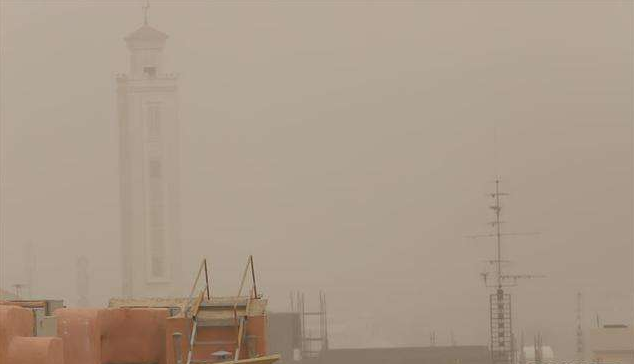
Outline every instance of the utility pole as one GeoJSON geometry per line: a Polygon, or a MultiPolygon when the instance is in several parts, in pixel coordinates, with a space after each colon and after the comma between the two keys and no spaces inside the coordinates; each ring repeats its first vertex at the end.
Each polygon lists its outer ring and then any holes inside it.
{"type": "Polygon", "coordinates": [[[577,295],[576,324],[577,322],[576,337],[576,351],[578,363],[585,363],[585,346],[583,328],[583,296],[581,292],[578,292],[577,295]]]}
{"type": "Polygon", "coordinates": [[[76,261],[76,286],[78,298],[78,307],[89,307],[90,305],[88,297],[89,296],[90,280],[88,270],[88,259],[84,256],[79,256],[76,261]]]}
{"type": "Polygon", "coordinates": [[[543,347],[541,333],[538,333],[534,341],[535,360],[535,364],[542,364],[543,362],[543,347]]]}

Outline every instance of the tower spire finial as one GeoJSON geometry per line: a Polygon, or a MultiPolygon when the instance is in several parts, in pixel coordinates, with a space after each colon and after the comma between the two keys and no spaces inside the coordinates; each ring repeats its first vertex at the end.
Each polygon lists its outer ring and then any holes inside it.
{"type": "Polygon", "coordinates": [[[146,0],[146,2],[144,6],[142,6],[143,12],[144,10],[144,25],[148,25],[148,12],[150,7],[150,3],[149,0],[146,0]]]}

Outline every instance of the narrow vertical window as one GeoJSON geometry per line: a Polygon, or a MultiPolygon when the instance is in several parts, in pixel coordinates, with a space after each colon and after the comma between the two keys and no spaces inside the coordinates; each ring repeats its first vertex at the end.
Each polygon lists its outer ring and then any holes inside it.
{"type": "Polygon", "coordinates": [[[149,137],[154,138],[159,137],[161,132],[160,117],[160,109],[159,105],[152,105],[148,108],[149,113],[148,124],[148,133],[149,137]]]}
{"type": "Polygon", "coordinates": [[[165,221],[163,165],[162,152],[161,123],[161,109],[159,103],[153,103],[148,105],[147,112],[146,129],[147,131],[145,159],[146,193],[146,223],[148,254],[147,262],[149,278],[155,280],[166,279],[168,275],[166,229],[165,221]]]}
{"type": "Polygon", "coordinates": [[[162,172],[161,167],[162,169],[161,161],[157,159],[153,159],[149,161],[149,176],[152,178],[161,178],[162,174],[162,172]]]}

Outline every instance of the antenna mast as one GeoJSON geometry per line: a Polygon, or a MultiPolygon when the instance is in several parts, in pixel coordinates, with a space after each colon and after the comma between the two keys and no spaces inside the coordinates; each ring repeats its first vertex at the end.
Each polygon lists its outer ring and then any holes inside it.
{"type": "Polygon", "coordinates": [[[78,297],[77,306],[85,308],[90,306],[88,297],[89,295],[90,284],[90,280],[88,270],[89,263],[87,258],[84,256],[79,256],[76,260],[76,285],[77,293],[78,297]]]}
{"type": "Polygon", "coordinates": [[[492,194],[492,196],[495,200],[495,204],[490,208],[494,211],[496,219],[493,223],[496,229],[497,256],[496,265],[496,276],[497,286],[500,290],[502,286],[502,281],[501,254],[502,256],[501,247],[501,220],[500,222],[501,209],[500,196],[508,195],[499,191],[499,178],[496,178],[495,183],[495,193],[492,194]]]}
{"type": "Polygon", "coordinates": [[[516,286],[519,279],[525,279],[536,278],[541,276],[529,275],[505,274],[502,264],[509,261],[503,259],[502,248],[502,236],[533,235],[537,233],[503,233],[501,226],[504,222],[501,220],[502,204],[501,198],[509,194],[500,191],[500,179],[498,176],[495,181],[495,192],[488,194],[493,200],[493,205],[489,206],[495,214],[495,220],[489,224],[494,227],[494,232],[490,234],[470,236],[474,238],[485,237],[495,238],[496,248],[495,259],[487,261],[495,267],[495,273],[494,282],[489,283],[488,278],[490,273],[485,271],[482,275],[486,287],[495,288],[495,293],[490,294],[490,347],[492,364],[515,364],[516,358],[512,324],[511,295],[504,292],[504,288],[516,286]]]}
{"type": "Polygon", "coordinates": [[[149,0],[147,0],[145,4],[142,7],[144,14],[144,25],[148,26],[148,14],[150,6],[150,4],[149,0]]]}

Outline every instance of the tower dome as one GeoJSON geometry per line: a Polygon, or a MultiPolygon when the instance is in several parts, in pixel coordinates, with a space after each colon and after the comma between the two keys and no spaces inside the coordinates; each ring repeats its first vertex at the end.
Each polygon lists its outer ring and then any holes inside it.
{"type": "Polygon", "coordinates": [[[145,24],[124,38],[130,48],[143,48],[143,46],[147,46],[149,48],[154,48],[157,46],[162,46],[165,42],[168,37],[168,35],[146,24],[145,24]]]}

